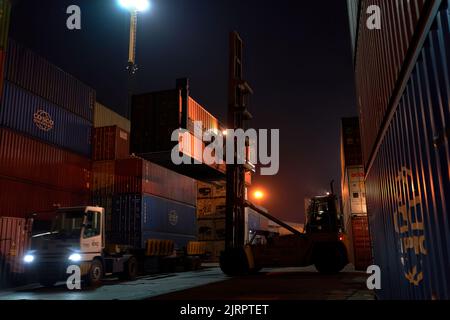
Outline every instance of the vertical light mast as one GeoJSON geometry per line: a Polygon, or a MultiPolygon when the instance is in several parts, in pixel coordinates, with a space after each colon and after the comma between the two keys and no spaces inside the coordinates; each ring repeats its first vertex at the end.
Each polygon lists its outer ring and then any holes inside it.
{"type": "Polygon", "coordinates": [[[128,69],[130,75],[134,75],[137,70],[136,59],[136,44],[137,26],[138,12],[149,10],[150,4],[148,0],[119,0],[119,4],[130,12],[131,19],[130,22],[130,30],[129,49],[129,53],[127,69],[128,69]]]}

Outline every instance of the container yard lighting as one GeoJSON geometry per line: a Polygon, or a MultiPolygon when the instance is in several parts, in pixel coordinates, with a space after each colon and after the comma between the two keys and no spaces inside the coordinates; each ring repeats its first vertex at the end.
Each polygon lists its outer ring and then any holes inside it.
{"type": "Polygon", "coordinates": [[[137,20],[138,12],[142,12],[147,10],[150,8],[150,4],[148,0],[118,0],[119,5],[129,11],[131,15],[130,30],[129,56],[128,61],[128,66],[127,68],[131,76],[137,71],[137,67],[135,62],[136,52],[136,42],[137,24],[137,20]]]}
{"type": "Polygon", "coordinates": [[[136,12],[140,12],[148,10],[150,8],[150,4],[148,0],[119,0],[119,5],[128,10],[136,12]]]}
{"type": "Polygon", "coordinates": [[[264,197],[264,193],[262,191],[258,190],[259,191],[255,191],[254,194],[254,198],[258,200],[262,200],[264,197]]]}

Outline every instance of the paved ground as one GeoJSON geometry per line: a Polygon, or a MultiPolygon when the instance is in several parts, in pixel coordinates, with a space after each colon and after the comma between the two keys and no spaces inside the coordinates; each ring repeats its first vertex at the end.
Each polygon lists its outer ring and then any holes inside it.
{"type": "Polygon", "coordinates": [[[95,289],[82,291],[68,291],[63,283],[54,288],[43,288],[37,285],[29,286],[6,291],[0,291],[0,300],[40,299],[45,300],[106,300],[117,299],[124,300],[141,299],[186,300],[219,300],[223,299],[242,300],[250,299],[255,300],[343,300],[347,299],[366,300],[373,299],[373,293],[367,290],[365,285],[366,277],[364,273],[354,272],[350,267],[338,275],[328,276],[321,275],[311,268],[267,269],[258,275],[236,278],[230,278],[226,276],[217,267],[211,266],[201,271],[142,277],[132,282],[121,282],[113,279],[105,281],[103,286],[95,289]]]}
{"type": "Polygon", "coordinates": [[[318,273],[313,266],[309,268],[298,268],[268,269],[257,275],[234,278],[229,280],[214,283],[152,298],[156,300],[373,300],[374,296],[373,292],[369,291],[366,286],[366,281],[367,277],[365,273],[355,272],[352,268],[348,268],[342,272],[336,275],[329,275],[325,276],[318,273]]]}

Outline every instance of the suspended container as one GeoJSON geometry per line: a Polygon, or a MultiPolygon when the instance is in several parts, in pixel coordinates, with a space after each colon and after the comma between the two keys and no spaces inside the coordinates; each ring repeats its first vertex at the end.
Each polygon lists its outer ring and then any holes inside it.
{"type": "Polygon", "coordinates": [[[208,165],[202,162],[202,157],[205,146],[202,140],[203,133],[207,130],[212,130],[218,133],[223,131],[219,121],[189,95],[189,79],[179,79],[175,89],[141,94],[133,96],[132,103],[131,120],[132,124],[131,133],[131,152],[150,161],[154,162],[195,179],[218,180],[225,178],[225,165],[221,164],[208,165]],[[176,152],[182,153],[190,159],[191,164],[174,165],[171,156],[175,147],[176,152]],[[172,133],[181,128],[187,130],[185,135],[179,134],[172,142],[172,133]],[[198,135],[193,125],[195,121],[201,121],[202,125],[197,126],[198,130],[198,135]],[[194,159],[201,164],[192,165],[194,159]],[[193,145],[200,152],[195,152],[193,145]]]}

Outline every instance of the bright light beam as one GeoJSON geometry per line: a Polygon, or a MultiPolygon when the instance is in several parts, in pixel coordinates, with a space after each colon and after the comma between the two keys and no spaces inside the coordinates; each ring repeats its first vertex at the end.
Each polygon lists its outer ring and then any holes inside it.
{"type": "Polygon", "coordinates": [[[119,4],[124,8],[131,11],[135,11],[140,12],[148,10],[150,8],[150,4],[148,0],[118,0],[119,4]]]}

